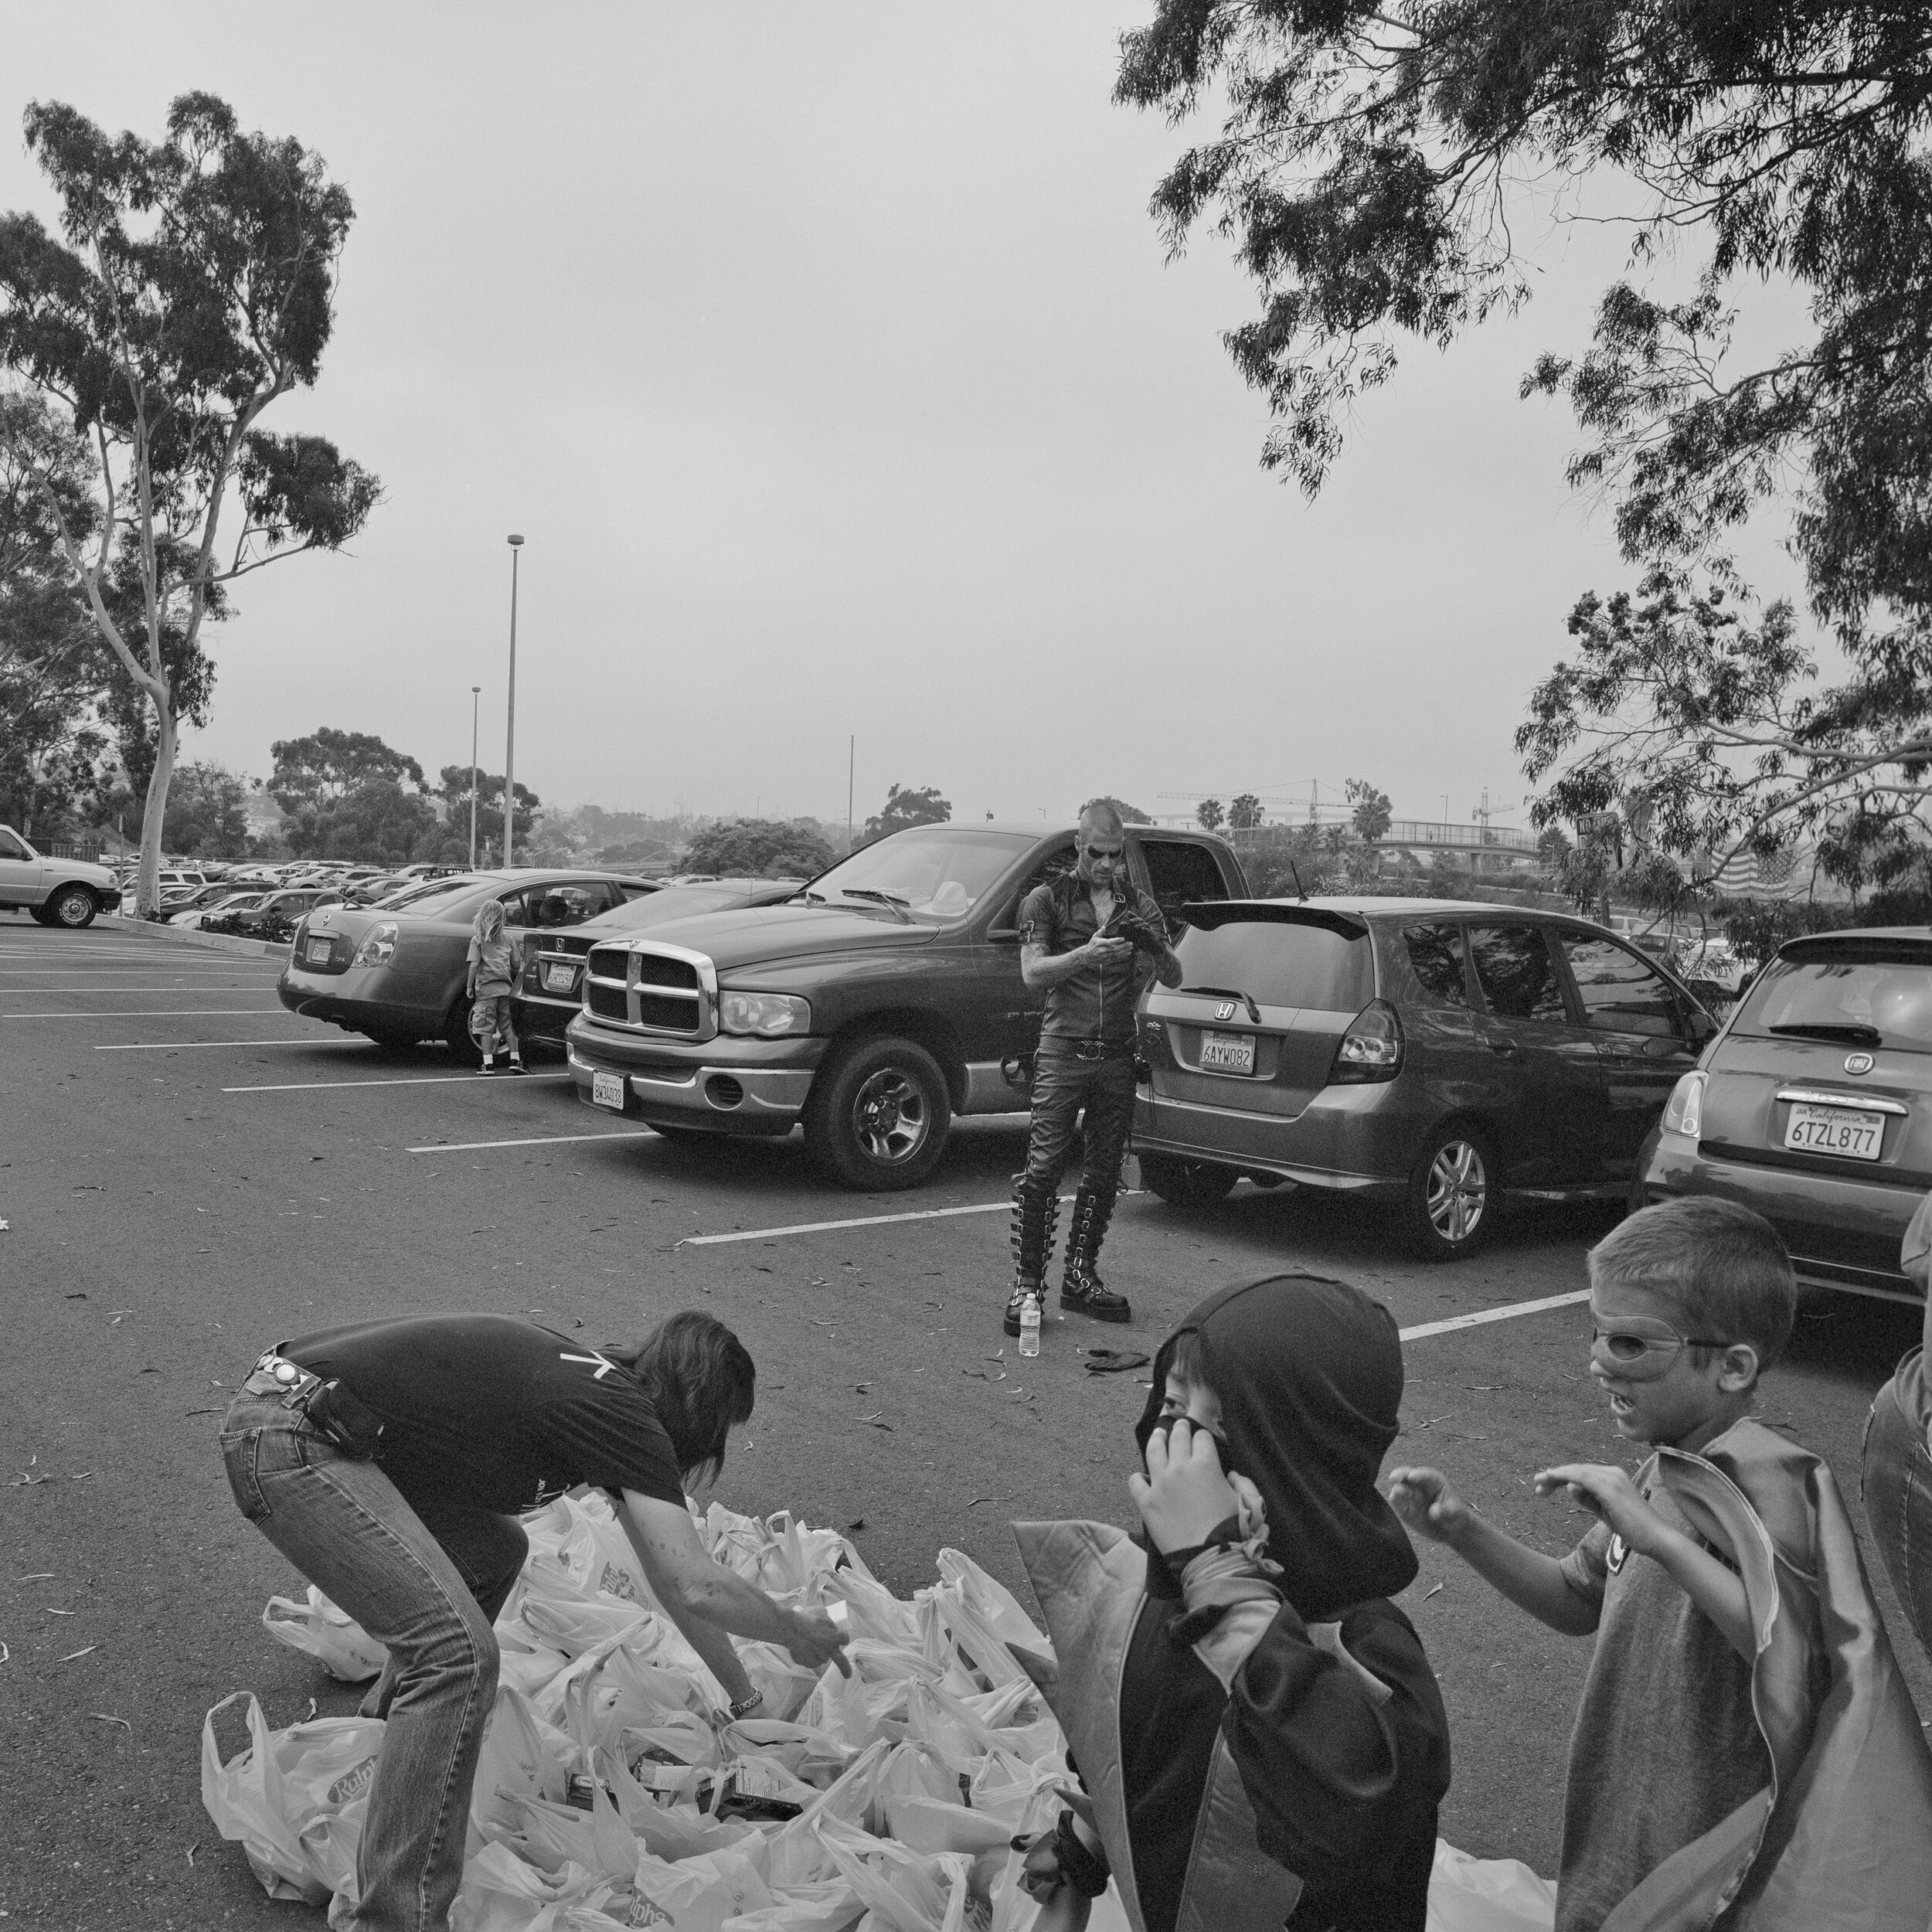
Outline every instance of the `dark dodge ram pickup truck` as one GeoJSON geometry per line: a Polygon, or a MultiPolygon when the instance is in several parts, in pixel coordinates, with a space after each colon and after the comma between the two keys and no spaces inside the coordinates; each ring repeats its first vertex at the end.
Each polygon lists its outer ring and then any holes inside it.
{"type": "MultiPolygon", "coordinates": [[[[938,1161],[954,1115],[1023,1111],[1042,1003],[1022,982],[1016,912],[1026,892],[1073,864],[1075,828],[991,823],[917,826],[862,848],[783,903],[690,917],[597,945],[587,957],[582,1011],[566,1029],[570,1066],[582,1101],[645,1121],[666,1135],[784,1134],[802,1121],[811,1153],[833,1178],[864,1191],[913,1187],[938,1161]]],[[[1126,835],[1132,875],[1174,922],[1184,901],[1244,896],[1248,890],[1236,854],[1223,841],[1199,832],[1134,825],[1126,835]]]]}

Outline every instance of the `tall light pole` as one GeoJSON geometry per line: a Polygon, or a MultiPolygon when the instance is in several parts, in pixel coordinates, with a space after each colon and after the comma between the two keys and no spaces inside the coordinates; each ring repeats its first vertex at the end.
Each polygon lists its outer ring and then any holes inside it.
{"type": "Polygon", "coordinates": [[[473,703],[472,760],[471,772],[471,801],[469,848],[469,869],[473,873],[478,868],[478,723],[481,685],[472,685],[473,703]]]}
{"type": "Polygon", "coordinates": [[[513,863],[514,786],[513,770],[517,590],[519,554],[525,539],[519,534],[511,534],[507,539],[512,549],[512,580],[505,783],[503,797],[503,866],[507,870],[513,863]]]}

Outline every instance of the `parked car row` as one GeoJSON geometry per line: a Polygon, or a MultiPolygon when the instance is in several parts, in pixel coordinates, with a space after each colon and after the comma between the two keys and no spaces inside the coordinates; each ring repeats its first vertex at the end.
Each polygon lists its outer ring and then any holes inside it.
{"type": "MultiPolygon", "coordinates": [[[[1127,835],[1129,871],[1167,915],[1184,977],[1143,998],[1134,1143],[1145,1184],[1172,1204],[1203,1208],[1241,1179],[1320,1188],[1379,1202],[1416,1251],[1447,1260],[1478,1252],[1510,1199],[1642,1201],[1696,1190],[1747,1200],[1781,1226],[1807,1282],[1892,1295],[1910,1292],[1896,1269],[1899,1233],[1932,1179],[1932,931],[1831,934],[1791,943],[1750,986],[1721,1027],[1677,964],[1728,964],[1713,947],[1665,953],[1571,915],[1458,901],[1349,897],[1253,900],[1231,848],[1207,835],[1136,826],[1127,835]]],[[[439,1036],[471,1056],[463,985],[468,931],[478,906],[494,896],[524,941],[517,1024],[528,1040],[562,1046],[580,1101],[682,1139],[803,1132],[811,1157],[842,1183],[873,1191],[915,1186],[931,1172],[959,1115],[1024,1110],[1041,1012],[1019,974],[1018,908],[1027,890],[1073,863],[1073,828],[991,825],[919,827],[862,849],[811,882],[731,880],[674,886],[603,872],[489,872],[419,884],[370,909],[319,901],[301,917],[280,993],[285,1005],[393,1044],[439,1036]]]]}

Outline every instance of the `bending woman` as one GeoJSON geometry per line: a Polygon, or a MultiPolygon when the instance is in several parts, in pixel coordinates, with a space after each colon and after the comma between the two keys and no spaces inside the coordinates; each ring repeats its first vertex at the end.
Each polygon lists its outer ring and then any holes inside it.
{"type": "Polygon", "coordinates": [[[230,1409],[219,1438],[230,1483],[241,1512],[312,1583],[389,1648],[389,1660],[363,1712],[388,1720],[358,1851],[355,1932],[442,1932],[461,1881],[472,1784],[498,1673],[493,1624],[528,1553],[519,1514],[581,1484],[610,1491],[651,1591],[717,1679],[736,1716],[758,1702],[730,1635],[778,1644],[808,1668],[845,1664],[842,1635],[827,1617],[791,1611],[711,1560],[687,1512],[685,1489],[722,1470],[730,1432],[753,1413],[755,1369],[732,1332],[708,1315],[675,1314],[631,1350],[600,1352],[525,1321],[486,1313],[408,1317],[342,1326],[280,1344],[262,1356],[230,1409]]]}

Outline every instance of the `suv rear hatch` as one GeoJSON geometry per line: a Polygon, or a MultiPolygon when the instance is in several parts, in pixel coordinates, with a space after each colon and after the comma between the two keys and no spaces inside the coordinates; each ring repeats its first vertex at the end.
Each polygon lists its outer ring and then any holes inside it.
{"type": "MultiPolygon", "coordinates": [[[[1716,1159],[1921,1192],[1932,1188],[1932,939],[1869,934],[1853,937],[1825,935],[1788,944],[1761,975],[1711,1056],[1702,1112],[1700,1151],[1716,1159]]],[[[1811,1230],[1798,1220],[1784,1220],[1787,1243],[1803,1252],[1815,1241],[1842,1250],[1846,1230],[1811,1230]]],[[[1874,1230],[1872,1267],[1896,1270],[1896,1231],[1874,1230]]]]}
{"type": "Polygon", "coordinates": [[[1183,911],[1189,925],[1175,944],[1184,976],[1180,988],[1150,989],[1143,1032],[1158,1035],[1151,1085],[1158,1097],[1293,1120],[1328,1083],[1340,1043],[1359,1015],[1376,997],[1376,971],[1368,927],[1355,915],[1311,905],[1231,902],[1189,904],[1183,911]]]}

